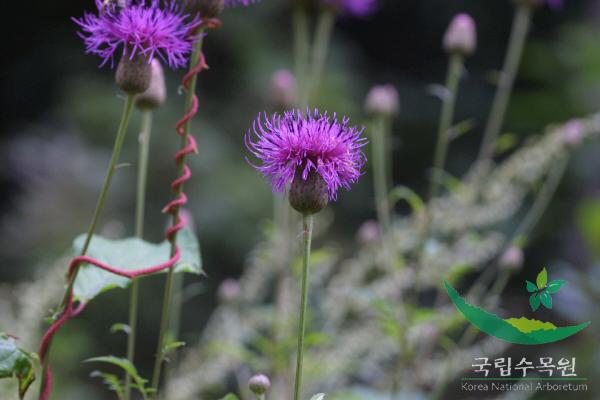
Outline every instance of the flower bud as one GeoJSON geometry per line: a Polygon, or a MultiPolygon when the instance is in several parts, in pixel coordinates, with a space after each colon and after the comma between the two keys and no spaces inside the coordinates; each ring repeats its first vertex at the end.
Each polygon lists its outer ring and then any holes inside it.
{"type": "Polygon", "coordinates": [[[446,52],[451,53],[457,53],[466,56],[470,55],[475,51],[477,41],[475,21],[467,14],[457,14],[450,24],[445,34],[443,41],[443,46],[446,52]]]}
{"type": "Polygon", "coordinates": [[[379,115],[392,116],[398,114],[400,109],[400,102],[398,93],[394,86],[390,84],[380,85],[372,87],[367,95],[365,103],[365,108],[366,112],[372,115],[379,115]]]}
{"type": "Polygon", "coordinates": [[[166,88],[164,72],[160,62],[156,58],[152,60],[151,67],[151,79],[149,88],[144,92],[136,96],[135,103],[138,108],[142,110],[152,110],[158,108],[165,102],[166,96],[166,88]]]}
{"type": "Polygon", "coordinates": [[[186,12],[192,15],[200,14],[203,19],[216,18],[220,15],[224,8],[225,0],[184,0],[184,8],[186,12]]]}
{"type": "Polygon", "coordinates": [[[228,278],[221,283],[218,289],[218,297],[221,302],[226,303],[232,303],[236,302],[239,297],[241,289],[238,281],[234,279],[228,278]]]}
{"type": "Polygon", "coordinates": [[[289,194],[289,202],[294,209],[304,215],[311,215],[320,211],[326,207],[329,199],[328,186],[324,179],[315,171],[310,170],[305,180],[302,176],[301,168],[298,168],[294,179],[292,182],[289,194]]]}
{"type": "Polygon", "coordinates": [[[271,383],[268,377],[262,374],[253,376],[249,380],[248,385],[251,391],[256,395],[260,396],[265,394],[271,387],[271,383]]]}
{"type": "Polygon", "coordinates": [[[564,126],[562,136],[565,145],[572,147],[579,145],[583,139],[584,135],[584,125],[581,121],[577,120],[571,120],[564,126]]]}
{"type": "Polygon", "coordinates": [[[358,242],[365,245],[368,244],[373,243],[379,240],[380,236],[380,228],[378,223],[374,220],[368,220],[362,224],[357,233],[356,237],[358,242]]]}
{"type": "Polygon", "coordinates": [[[504,253],[501,257],[499,263],[500,267],[509,270],[513,271],[517,271],[521,269],[523,265],[524,261],[524,257],[523,252],[521,248],[516,246],[510,246],[504,253]]]}
{"type": "Polygon", "coordinates": [[[283,69],[274,72],[270,83],[269,94],[269,98],[272,104],[278,108],[285,109],[293,108],[295,103],[297,94],[296,91],[296,81],[294,76],[290,71],[283,69]]]}
{"type": "Polygon", "coordinates": [[[131,95],[142,93],[148,89],[150,85],[152,73],[152,68],[147,57],[140,54],[138,54],[132,58],[124,55],[119,62],[116,72],[116,82],[119,88],[131,95]]]}

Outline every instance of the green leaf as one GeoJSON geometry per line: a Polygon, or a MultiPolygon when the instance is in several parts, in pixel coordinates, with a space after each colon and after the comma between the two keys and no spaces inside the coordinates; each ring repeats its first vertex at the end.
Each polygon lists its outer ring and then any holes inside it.
{"type": "Polygon", "coordinates": [[[539,307],[541,303],[540,298],[538,294],[534,294],[530,296],[529,300],[532,311],[534,311],[535,312],[539,307]]]}
{"type": "MultiPolygon", "coordinates": [[[[95,235],[93,238],[87,254],[91,257],[103,262],[123,269],[132,270],[141,269],[167,262],[170,252],[170,243],[165,241],[160,244],[154,244],[135,238],[128,238],[120,240],[111,240],[95,235]]],[[[116,288],[126,288],[130,283],[129,279],[115,275],[92,266],[83,264],[74,285],[74,294],[76,299],[86,302],[106,291],[116,288]]],[[[203,273],[199,245],[196,237],[190,230],[185,229],[178,233],[178,242],[182,252],[180,261],[175,265],[175,272],[187,272],[197,274],[203,273]]],[[[76,238],[73,245],[75,254],[80,254],[86,236],[82,235],[76,238]]]]}
{"type": "Polygon", "coordinates": [[[325,399],[325,394],[323,393],[319,393],[321,394],[317,394],[311,397],[311,400],[321,400],[325,399]]]}
{"type": "Polygon", "coordinates": [[[550,294],[554,294],[558,292],[563,285],[567,283],[567,281],[563,280],[555,280],[549,283],[548,285],[548,289],[547,289],[550,294]]]}
{"type": "Polygon", "coordinates": [[[537,288],[535,284],[530,281],[526,280],[526,288],[529,293],[533,293],[537,291],[537,288]]]}
{"type": "Polygon", "coordinates": [[[110,374],[106,373],[96,370],[91,373],[89,377],[96,378],[101,378],[104,384],[112,391],[116,392],[120,399],[124,396],[124,388],[120,378],[114,374],[110,374]]]}
{"type": "Polygon", "coordinates": [[[131,329],[128,324],[120,323],[116,323],[112,325],[110,329],[110,333],[113,334],[118,332],[122,332],[128,335],[131,333],[131,329]]]}
{"type": "Polygon", "coordinates": [[[16,378],[18,381],[19,398],[23,399],[28,389],[35,379],[33,363],[34,357],[33,355],[17,347],[14,339],[3,333],[0,333],[0,379],[11,378],[16,378]]]}
{"type": "Polygon", "coordinates": [[[538,289],[542,289],[546,287],[547,283],[547,272],[546,268],[543,268],[541,272],[537,275],[536,281],[537,287],[538,289]]]}
{"type": "Polygon", "coordinates": [[[239,400],[239,399],[235,394],[231,393],[229,393],[224,397],[219,400],[239,400]]]}
{"type": "Polygon", "coordinates": [[[543,290],[540,294],[539,297],[542,304],[543,305],[547,308],[550,309],[552,309],[552,298],[550,294],[549,294],[547,290],[543,290]]]}
{"type": "Polygon", "coordinates": [[[177,349],[185,346],[186,344],[185,342],[181,341],[171,341],[165,345],[163,351],[165,355],[168,354],[177,349]]]}

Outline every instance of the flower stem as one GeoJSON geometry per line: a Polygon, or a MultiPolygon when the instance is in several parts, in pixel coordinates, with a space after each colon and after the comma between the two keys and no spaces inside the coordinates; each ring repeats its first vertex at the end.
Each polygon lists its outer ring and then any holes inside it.
{"type": "Polygon", "coordinates": [[[302,276],[302,290],[300,306],[300,317],[298,333],[298,341],[297,358],[294,393],[294,400],[300,400],[301,394],[304,345],[304,341],[306,326],[306,317],[308,294],[308,285],[309,267],[311,248],[313,225],[313,215],[303,215],[303,253],[302,276]]]}
{"type": "Polygon", "coordinates": [[[308,105],[307,71],[309,63],[310,43],[309,26],[307,13],[305,7],[301,5],[297,5],[294,10],[292,18],[294,45],[294,66],[297,83],[298,92],[297,105],[300,109],[305,109],[308,105]]]}
{"type": "MultiPolygon", "coordinates": [[[[134,95],[128,95],[123,111],[122,116],[114,144],[111,158],[103,185],[96,206],[92,219],[88,228],[84,245],[80,254],[82,256],[86,254],[89,248],[91,241],[96,230],[99,219],[103,211],[107,195],[111,185],[113,177],[117,167],[130,119],[134,103],[134,95]]],[[[61,309],[65,308],[78,274],[78,268],[72,275],[70,279],[61,304],[61,309]]],[[[45,378],[49,363],[51,348],[51,343],[49,343],[47,349],[46,355],[43,362],[43,372],[42,376],[41,387],[44,388],[46,383],[45,378]]]]}
{"type": "Polygon", "coordinates": [[[389,189],[388,185],[390,173],[389,167],[390,165],[388,158],[389,154],[387,148],[389,144],[389,118],[385,116],[378,116],[373,120],[372,131],[372,152],[375,198],[377,215],[379,223],[382,228],[382,236],[385,236],[389,231],[391,223],[389,196],[388,197],[389,189]]]}
{"type": "Polygon", "coordinates": [[[479,155],[479,161],[489,161],[494,155],[497,139],[500,133],[517,72],[522,56],[531,20],[531,16],[532,10],[531,6],[522,4],[517,6],[505,61],[499,80],[497,90],[493,102],[489,119],[487,123],[479,155]]]}
{"type": "Polygon", "coordinates": [[[438,130],[437,141],[434,159],[433,170],[433,175],[430,184],[428,197],[430,201],[436,197],[438,193],[439,185],[441,181],[446,162],[449,136],[453,121],[457,95],[460,78],[463,66],[463,57],[457,53],[453,53],[450,57],[446,83],[446,94],[443,101],[441,116],[438,130]]]}
{"type": "Polygon", "coordinates": [[[315,88],[318,87],[323,73],[333,31],[335,19],[335,13],[330,10],[323,10],[319,15],[312,51],[311,66],[309,80],[306,84],[306,103],[309,104],[315,88]]]}
{"type": "MultiPolygon", "coordinates": [[[[160,383],[162,364],[165,358],[165,353],[164,348],[169,326],[170,310],[173,296],[174,276],[174,265],[168,270],[164,293],[160,327],[152,381],[152,387],[154,391],[152,396],[153,400],[158,398],[158,388],[160,383]]],[[[203,30],[201,29],[198,33],[199,40],[197,40],[194,46],[190,61],[190,72],[194,69],[200,61],[203,42],[203,30]]],[[[197,75],[194,73],[186,93],[185,104],[185,113],[187,114],[191,111],[197,83],[197,75]]],[[[181,138],[182,142],[182,147],[186,145],[191,124],[189,120],[184,127],[184,133],[181,138]]],[[[177,237],[175,234],[171,240],[171,257],[175,254],[177,247],[177,237]]],[[[179,160],[179,170],[180,176],[183,174],[185,166],[185,156],[179,160]]],[[[173,214],[173,225],[180,222],[179,207],[173,214]]],[[[183,185],[179,185],[175,195],[180,196],[183,192],[183,185]]]]}
{"type": "MultiPolygon", "coordinates": [[[[136,237],[143,238],[144,228],[144,214],[146,198],[146,189],[150,141],[152,125],[152,111],[143,111],[142,116],[142,126],[139,138],[139,151],[136,200],[135,225],[134,233],[136,237]]],[[[127,359],[134,364],[137,327],[139,286],[139,278],[134,278],[131,285],[129,315],[129,330],[127,345],[127,359]]],[[[131,396],[131,375],[126,372],[125,381],[125,387],[124,400],[129,400],[131,396]]]]}

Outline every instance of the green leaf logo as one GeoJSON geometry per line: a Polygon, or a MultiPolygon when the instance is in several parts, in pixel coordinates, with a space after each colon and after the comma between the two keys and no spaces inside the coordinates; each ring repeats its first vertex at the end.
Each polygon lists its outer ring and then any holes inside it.
{"type": "Polygon", "coordinates": [[[548,309],[552,309],[553,303],[552,295],[558,292],[563,285],[568,282],[564,280],[555,280],[548,283],[548,276],[546,268],[543,268],[537,276],[536,279],[536,284],[526,280],[526,289],[531,295],[529,299],[530,307],[534,312],[542,305],[548,309]]]}

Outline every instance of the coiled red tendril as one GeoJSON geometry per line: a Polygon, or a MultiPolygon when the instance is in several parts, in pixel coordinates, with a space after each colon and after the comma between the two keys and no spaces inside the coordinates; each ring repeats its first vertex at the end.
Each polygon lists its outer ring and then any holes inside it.
{"type": "MultiPolygon", "coordinates": [[[[181,254],[180,247],[175,244],[176,234],[185,227],[185,222],[179,215],[180,208],[186,204],[188,199],[183,190],[183,185],[191,179],[192,174],[190,168],[185,164],[185,160],[188,155],[198,153],[197,142],[191,133],[186,132],[186,125],[198,112],[199,101],[195,92],[192,96],[192,103],[189,111],[176,125],[176,133],[186,140],[185,145],[175,154],[175,162],[182,170],[182,174],[171,183],[171,190],[178,195],[163,208],[162,212],[171,215],[174,223],[165,231],[165,238],[173,244],[174,252],[170,259],[164,263],[138,270],[128,270],[112,266],[88,256],[80,256],[73,258],[69,266],[67,277],[69,283],[75,277],[76,273],[83,264],[91,265],[116,275],[131,279],[148,275],[171,268],[179,261],[181,254]]],[[[73,287],[71,286],[68,292],[63,312],[50,326],[43,336],[39,352],[40,359],[43,363],[47,355],[48,348],[54,336],[68,320],[77,316],[85,309],[86,303],[81,302],[74,307],[73,287]]],[[[204,55],[200,52],[197,64],[183,77],[182,84],[183,89],[188,91],[193,78],[207,67],[204,55]]],[[[38,400],[48,400],[52,389],[52,370],[48,364],[45,372],[44,384],[38,400]]],[[[202,26],[207,29],[221,27],[221,22],[217,19],[206,19],[202,26]]]]}

